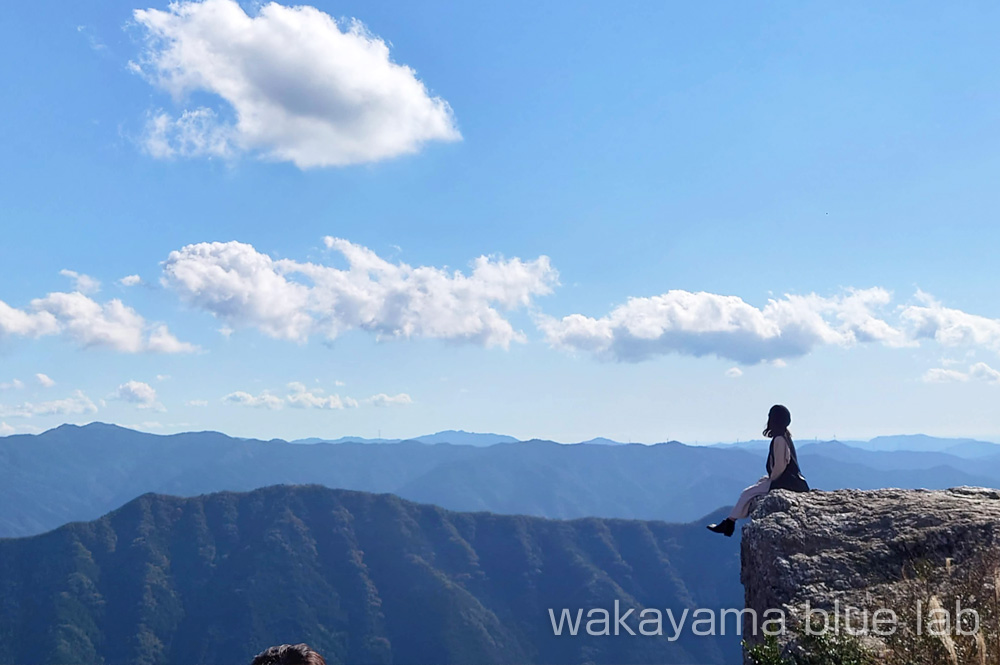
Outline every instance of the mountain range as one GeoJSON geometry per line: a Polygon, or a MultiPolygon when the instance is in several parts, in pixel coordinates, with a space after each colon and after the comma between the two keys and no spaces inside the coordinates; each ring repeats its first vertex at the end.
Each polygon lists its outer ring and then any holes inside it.
{"type": "Polygon", "coordinates": [[[391,496],[307,486],[275,486],[244,493],[223,492],[189,499],[148,494],[93,522],[68,524],[42,535],[0,541],[0,663],[54,663],[152,664],[159,663],[249,663],[253,655],[271,644],[306,641],[331,663],[732,663],[740,657],[739,639],[731,631],[727,638],[699,636],[685,629],[675,641],[668,623],[661,637],[629,636],[554,635],[552,616],[620,605],[622,613],[655,607],[661,612],[742,607],[736,540],[723,541],[699,526],[594,518],[565,521],[484,513],[457,513],[391,496]]]}
{"type": "MultiPolygon", "coordinates": [[[[950,438],[934,437],[922,434],[880,436],[866,441],[856,440],[836,441],[851,447],[874,451],[944,452],[961,457],[975,457],[995,455],[1000,451],[1000,444],[967,438],[950,438]]],[[[397,443],[408,441],[427,443],[447,443],[459,445],[489,446],[498,443],[514,443],[522,441],[511,436],[492,433],[478,433],[461,430],[446,430],[406,439],[367,438],[354,436],[345,436],[333,439],[315,437],[293,440],[292,443],[308,444],[325,443],[397,443]]],[[[750,440],[741,442],[708,444],[714,447],[754,450],[766,449],[770,442],[766,440],[750,440]]],[[[604,437],[596,437],[579,443],[611,445],[627,445],[629,444],[604,437]]]]}
{"type": "MultiPolygon", "coordinates": [[[[623,444],[604,439],[572,445],[538,440],[485,442],[468,432],[474,443],[451,444],[449,432],[404,441],[295,443],[234,438],[211,431],[158,436],[100,423],[0,438],[0,662],[55,663],[248,662],[253,653],[272,643],[304,640],[326,653],[330,663],[595,662],[732,663],[739,659],[739,638],[733,634],[709,639],[690,635],[676,642],[627,637],[554,637],[545,609],[605,607],[616,598],[630,607],[742,608],[737,538],[721,538],[702,527],[722,517],[741,488],[762,474],[766,441],[710,446],[623,444]]],[[[909,436],[858,442],[798,442],[800,464],[815,489],[994,485],[1000,484],[1000,447],[988,442],[909,436]]]]}
{"type": "MultiPolygon", "coordinates": [[[[34,535],[72,521],[94,519],[149,491],[186,497],[225,490],[244,491],[275,484],[319,484],[335,488],[394,493],[403,498],[455,510],[523,514],[554,518],[602,517],[687,522],[733,502],[739,491],[763,473],[764,451],[737,446],[690,446],[675,442],[647,445],[567,445],[539,440],[478,446],[408,441],[382,445],[355,443],[301,445],[280,441],[239,440],[213,431],[162,436],[95,422],[85,426],[65,425],[38,435],[17,435],[0,438],[0,537],[34,535]]],[[[870,450],[838,442],[799,442],[800,463],[811,485],[819,489],[901,487],[945,488],[960,485],[1000,485],[1000,452],[972,457],[955,454],[955,445],[984,450],[993,443],[946,444],[949,451],[870,450]]]]}
{"type": "Polygon", "coordinates": [[[483,433],[467,432],[463,430],[445,430],[433,434],[423,435],[408,439],[369,438],[346,436],[335,439],[324,439],[315,437],[293,440],[292,443],[305,444],[328,443],[399,443],[405,441],[410,441],[429,444],[446,443],[461,445],[487,446],[499,443],[514,443],[519,440],[511,436],[489,433],[483,433]]]}

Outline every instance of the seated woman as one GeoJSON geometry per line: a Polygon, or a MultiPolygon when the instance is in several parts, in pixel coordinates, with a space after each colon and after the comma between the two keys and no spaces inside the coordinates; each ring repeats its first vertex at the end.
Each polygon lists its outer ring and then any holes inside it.
{"type": "Polygon", "coordinates": [[[773,405],[769,412],[767,425],[762,434],[772,439],[766,464],[767,475],[763,476],[753,485],[744,489],[728,517],[720,523],[708,525],[708,530],[730,536],[734,533],[735,520],[747,517],[749,513],[751,500],[765,494],[772,489],[785,489],[798,492],[808,491],[809,487],[799,468],[796,451],[788,427],[792,421],[789,410],[782,405],[773,405]]]}

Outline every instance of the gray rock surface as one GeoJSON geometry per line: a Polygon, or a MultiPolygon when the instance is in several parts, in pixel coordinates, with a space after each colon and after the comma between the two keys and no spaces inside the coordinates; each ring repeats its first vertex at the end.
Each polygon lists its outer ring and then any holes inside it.
{"type": "MultiPolygon", "coordinates": [[[[917,570],[960,564],[996,546],[1000,532],[1000,490],[960,487],[946,490],[846,490],[797,493],[775,490],[759,500],[742,532],[741,579],[744,586],[746,607],[762,618],[768,609],[782,609],[789,629],[804,617],[806,604],[811,608],[861,607],[892,596],[917,570]]],[[[748,614],[744,613],[744,636],[750,644],[762,640],[760,629],[755,635],[748,614]]]]}

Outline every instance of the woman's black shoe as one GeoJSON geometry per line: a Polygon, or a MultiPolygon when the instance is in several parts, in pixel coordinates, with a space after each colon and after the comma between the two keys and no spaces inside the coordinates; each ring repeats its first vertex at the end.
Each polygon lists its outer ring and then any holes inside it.
{"type": "Polygon", "coordinates": [[[717,524],[711,524],[706,527],[711,531],[723,534],[729,538],[733,535],[735,528],[735,521],[729,518],[728,518],[717,524]]]}

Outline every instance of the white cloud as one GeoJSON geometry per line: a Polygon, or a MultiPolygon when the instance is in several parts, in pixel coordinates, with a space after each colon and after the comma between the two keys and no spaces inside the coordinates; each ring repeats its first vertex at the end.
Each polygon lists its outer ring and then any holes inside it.
{"type": "MultiPolygon", "coordinates": [[[[410,404],[414,402],[407,393],[392,395],[381,393],[365,399],[360,402],[352,397],[335,394],[327,395],[321,388],[309,388],[301,382],[292,382],[287,385],[287,395],[281,396],[266,390],[256,395],[243,391],[237,391],[224,396],[223,401],[232,404],[251,407],[274,409],[280,409],[285,407],[336,410],[359,407],[361,403],[380,407],[410,404]]],[[[207,403],[194,401],[187,404],[201,406],[207,403]]]]}
{"type": "Polygon", "coordinates": [[[402,393],[392,396],[382,393],[368,397],[365,401],[375,406],[381,407],[397,405],[407,405],[413,402],[412,398],[407,393],[402,393]]]}
{"type": "Polygon", "coordinates": [[[244,391],[237,391],[226,395],[223,399],[224,402],[245,406],[272,409],[281,409],[285,404],[284,398],[272,395],[266,391],[256,396],[250,394],[244,391]]]}
{"type": "Polygon", "coordinates": [[[118,284],[122,286],[129,287],[138,285],[142,283],[142,280],[140,276],[136,274],[128,275],[118,280],[118,284]]]}
{"type": "Polygon", "coordinates": [[[389,263],[365,247],[327,236],[324,244],[342,254],[349,266],[345,269],[290,260],[275,260],[246,244],[237,242],[192,244],[170,254],[164,264],[164,284],[177,292],[188,304],[207,310],[233,327],[253,327],[272,337],[301,342],[318,333],[332,340],[344,331],[356,329],[372,332],[378,339],[422,337],[506,347],[512,342],[526,339],[499,311],[531,306],[533,297],[550,293],[559,276],[545,255],[530,261],[481,256],[473,262],[471,274],[431,267],[389,263]]]}
{"type": "Polygon", "coordinates": [[[27,417],[53,415],[72,415],[97,412],[97,407],[82,391],[77,390],[68,398],[38,403],[25,402],[15,407],[6,407],[0,406],[0,417],[27,417]]]}
{"type": "Polygon", "coordinates": [[[730,378],[737,378],[742,377],[743,373],[741,369],[737,367],[733,367],[725,371],[725,375],[730,378]]]}
{"type": "Polygon", "coordinates": [[[968,381],[969,377],[967,373],[957,370],[941,368],[931,368],[923,376],[923,381],[930,383],[961,382],[968,381]]]}
{"type": "MultiPolygon", "coordinates": [[[[21,336],[36,337],[58,333],[60,329],[60,322],[53,314],[42,309],[38,311],[26,311],[13,308],[0,299],[0,335],[9,336],[21,336]]],[[[68,296],[72,294],[62,294],[68,296]]]]}
{"type": "Polygon", "coordinates": [[[204,400],[188,400],[186,403],[187,406],[194,407],[208,407],[208,401],[204,400]]]}
{"type": "Polygon", "coordinates": [[[171,376],[166,374],[157,374],[155,378],[156,378],[157,381],[164,381],[168,380],[172,377],[171,376]]]}
{"type": "Polygon", "coordinates": [[[160,324],[152,327],[146,345],[146,349],[152,352],[164,353],[168,354],[196,352],[199,348],[192,344],[179,341],[168,329],[166,325],[160,324]]]}
{"type": "Polygon", "coordinates": [[[54,386],[56,382],[49,377],[45,374],[41,373],[36,373],[35,377],[38,383],[45,388],[49,388],[54,386]]]}
{"type": "Polygon", "coordinates": [[[163,159],[178,157],[232,157],[234,152],[231,142],[235,135],[232,129],[220,124],[216,112],[204,107],[193,110],[185,110],[178,119],[161,110],[150,114],[146,123],[144,142],[144,149],[153,157],[163,159]]]}
{"type": "Polygon", "coordinates": [[[346,402],[338,395],[324,395],[324,390],[316,388],[310,391],[303,383],[294,382],[287,385],[290,393],[285,399],[289,406],[300,408],[315,408],[340,410],[348,406],[357,406],[356,401],[348,397],[346,402]]]}
{"type": "Polygon", "coordinates": [[[969,369],[969,377],[991,383],[1000,383],[1000,372],[983,362],[979,362],[972,365],[969,369]]]}
{"type": "Polygon", "coordinates": [[[327,14],[311,6],[286,7],[271,1],[249,16],[235,0],[183,1],[171,3],[166,10],[135,10],[134,19],[145,30],[146,42],[138,63],[129,64],[147,80],[179,101],[196,92],[207,92],[220,103],[218,109],[202,106],[185,110],[176,118],[161,110],[151,115],[146,137],[146,148],[152,156],[228,156],[245,152],[307,168],[371,162],[416,152],[428,141],[453,141],[461,139],[448,102],[429,93],[412,68],[392,62],[387,44],[355,20],[340,24],[327,14]]]}
{"type": "Polygon", "coordinates": [[[604,317],[596,318],[575,314],[558,319],[543,315],[536,316],[537,324],[553,347],[590,353],[603,360],[638,362],[661,354],[676,353],[697,356],[714,355],[748,365],[801,356],[821,345],[850,346],[860,342],[880,342],[893,346],[902,346],[910,343],[903,333],[874,314],[890,302],[890,294],[882,288],[864,290],[848,289],[845,294],[833,297],[786,295],[780,299],[772,299],[761,310],[738,297],[674,290],[658,296],[631,298],[604,317]]]}
{"type": "Polygon", "coordinates": [[[108,398],[130,403],[135,405],[141,409],[154,409],[160,411],[165,411],[164,406],[157,401],[157,394],[155,389],[147,383],[133,380],[120,385],[114,393],[108,398]]]}
{"type": "Polygon", "coordinates": [[[123,352],[134,353],[147,351],[167,353],[191,352],[197,350],[196,346],[177,340],[163,324],[149,324],[134,310],[117,299],[112,299],[102,305],[80,292],[69,293],[53,292],[44,297],[32,300],[26,309],[16,309],[0,300],[0,336],[21,336],[35,338],[50,335],[61,334],[83,347],[104,347],[123,352]]]}
{"type": "Polygon", "coordinates": [[[911,337],[915,339],[932,339],[945,346],[979,346],[1000,352],[1000,320],[967,313],[957,309],[947,308],[927,293],[918,290],[916,297],[923,304],[904,307],[900,315],[911,337]]]}
{"type": "Polygon", "coordinates": [[[1000,384],[1000,372],[982,361],[970,366],[966,372],[951,369],[935,368],[928,370],[922,377],[925,382],[934,383],[957,382],[967,382],[972,380],[982,381],[988,383],[1000,384]]]}
{"type": "Polygon", "coordinates": [[[25,424],[13,426],[0,420],[0,436],[8,436],[20,433],[23,434],[36,434],[42,432],[43,428],[25,424]]]}
{"type": "Polygon", "coordinates": [[[20,389],[24,389],[24,383],[18,379],[15,378],[9,382],[4,382],[0,383],[0,390],[20,389]]]}
{"type": "Polygon", "coordinates": [[[96,279],[87,275],[70,270],[65,269],[60,271],[61,275],[71,278],[74,282],[74,287],[77,292],[85,294],[92,294],[100,291],[100,282],[96,279]]]}

